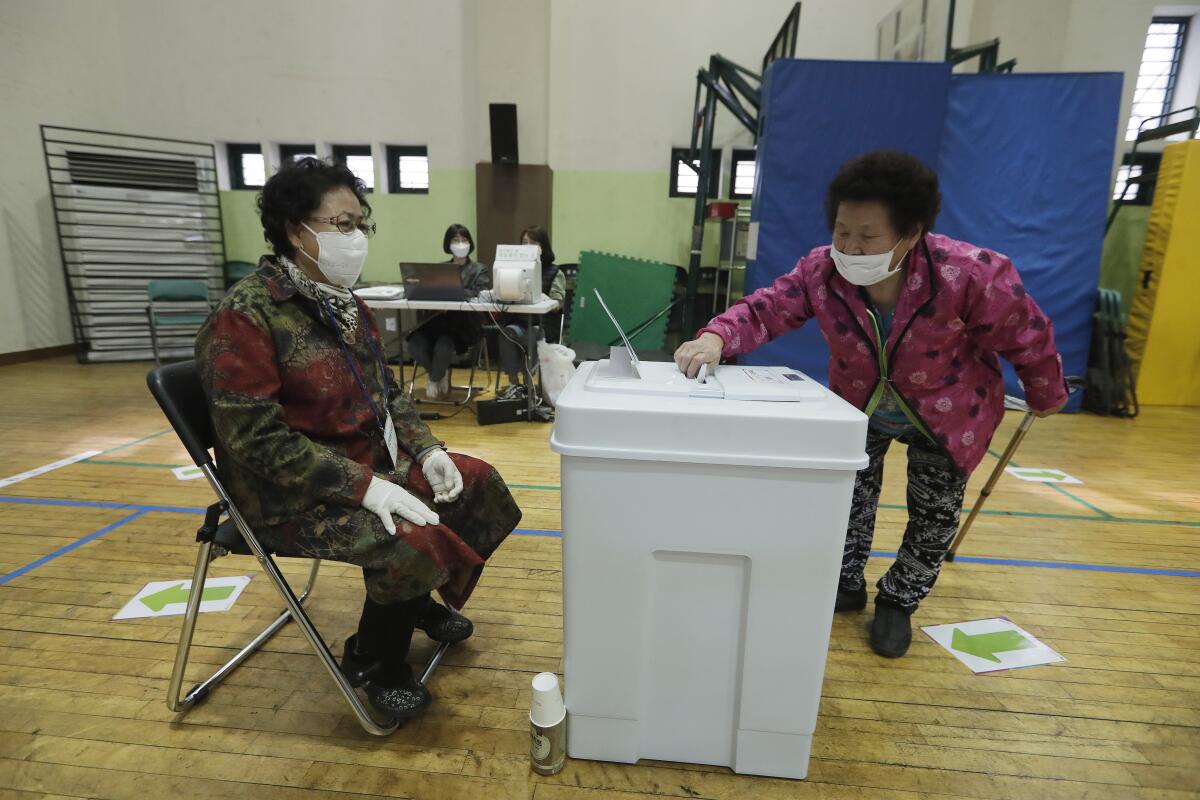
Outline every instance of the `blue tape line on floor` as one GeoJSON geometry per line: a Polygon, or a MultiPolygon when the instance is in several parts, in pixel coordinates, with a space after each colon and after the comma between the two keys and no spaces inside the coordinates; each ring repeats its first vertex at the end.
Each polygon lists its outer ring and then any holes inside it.
{"type": "Polygon", "coordinates": [[[964,556],[956,556],[954,563],[969,563],[993,565],[1059,569],[1146,575],[1200,578],[1200,571],[1156,568],[1129,567],[1116,565],[1101,565],[1078,563],[995,558],[964,556]]]}
{"type": "Polygon", "coordinates": [[[47,498],[14,497],[0,496],[0,503],[55,506],[64,507],[99,508],[125,510],[137,510],[145,512],[159,512],[201,514],[205,513],[206,508],[183,507],[97,501],[73,500],[66,500],[47,498]]]}
{"type": "Polygon", "coordinates": [[[0,577],[0,586],[43,565],[48,562],[106,534],[128,523],[145,515],[147,511],[139,510],[134,513],[97,531],[58,549],[45,556],[16,569],[0,577]]]}
{"type": "MultiPolygon", "coordinates": [[[[1027,567],[1147,575],[1200,578],[1200,571],[1135,567],[1078,563],[980,557],[957,555],[952,563],[968,563],[990,565],[1027,567]]],[[[896,558],[897,552],[871,551],[871,557],[888,558],[896,558]]]]}
{"type": "MultiPolygon", "coordinates": [[[[955,562],[993,565],[1105,572],[1127,574],[1200,578],[1199,571],[1061,562],[963,556],[955,557],[955,562]]],[[[137,512],[112,527],[117,527],[145,513],[158,512],[203,514],[207,509],[197,508],[130,504],[0,496],[0,503],[7,503],[72,507],[88,507],[133,510],[137,512]]],[[[561,530],[515,529],[513,533],[520,535],[561,538],[561,530]]],[[[47,557],[40,562],[34,562],[34,567],[107,531],[110,527],[47,557]]],[[[896,552],[872,551],[871,557],[896,558],[896,552]]]]}

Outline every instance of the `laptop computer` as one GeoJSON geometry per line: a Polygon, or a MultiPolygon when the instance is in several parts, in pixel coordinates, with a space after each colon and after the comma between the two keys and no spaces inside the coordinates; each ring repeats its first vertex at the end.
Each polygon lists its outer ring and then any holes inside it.
{"type": "Polygon", "coordinates": [[[452,263],[442,262],[440,263],[401,263],[400,266],[406,299],[413,301],[466,301],[468,296],[462,284],[462,276],[460,268],[452,263]]]}

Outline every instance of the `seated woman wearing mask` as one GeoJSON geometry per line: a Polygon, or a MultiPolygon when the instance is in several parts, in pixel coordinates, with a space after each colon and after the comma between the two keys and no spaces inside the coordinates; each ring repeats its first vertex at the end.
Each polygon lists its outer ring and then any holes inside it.
{"type": "Polygon", "coordinates": [[[520,521],[520,512],[498,473],[486,462],[447,452],[404,397],[382,358],[378,330],[370,311],[348,291],[361,273],[373,224],[362,184],[347,168],[310,158],[284,167],[267,181],[259,198],[260,217],[274,256],[263,256],[256,272],[229,290],[196,339],[196,354],[216,436],[216,460],[225,484],[263,544],[279,555],[344,561],[362,567],[367,594],[356,634],[346,639],[342,667],[353,685],[364,685],[374,707],[403,719],[417,716],[432,700],[415,678],[406,660],[414,627],[439,641],[461,641],[473,632],[470,621],[430,598],[436,589],[450,606],[461,608],[475,587],[486,560],[520,521]]]}
{"type": "MultiPolygon", "coordinates": [[[[464,353],[482,337],[482,323],[478,314],[470,312],[431,312],[408,338],[409,351],[415,362],[427,373],[426,398],[432,400],[445,399],[449,394],[449,366],[455,355],[464,353]]],[[[460,224],[451,224],[443,236],[443,251],[452,256],[447,267],[460,269],[463,288],[469,297],[477,296],[481,291],[491,287],[491,271],[469,257],[475,246],[469,228],[460,224]]]]}
{"type": "Polygon", "coordinates": [[[721,357],[746,353],[815,317],[831,350],[829,379],[832,390],[870,416],[867,440],[868,466],[857,474],[835,608],[838,612],[861,610],[868,600],[863,573],[871,547],[886,451],[894,439],[908,445],[908,523],[896,560],[879,581],[869,643],[879,655],[903,656],[911,642],[910,616],[933,586],[957,528],[966,481],[984,455],[1003,414],[1004,387],[997,354],[1013,364],[1024,385],[1027,403],[1040,416],[1052,415],[1065,405],[1067,391],[1050,321],[1025,290],[1011,262],[1001,254],[930,232],[941,205],[937,175],[914,157],[899,152],[879,150],[844,163],[827,190],[826,212],[834,243],[814,250],[772,285],[747,296],[708,324],[696,340],[682,345],[674,355],[681,370],[693,377],[704,363],[712,370],[721,357]]]}
{"type": "MultiPolygon", "coordinates": [[[[560,310],[543,316],[542,325],[534,328],[533,337],[534,343],[543,338],[551,342],[557,342],[563,312],[561,307],[566,295],[566,277],[554,264],[555,258],[548,232],[540,226],[531,226],[522,231],[521,245],[538,245],[541,252],[542,293],[560,304],[560,310]]],[[[502,333],[498,338],[499,358],[502,370],[507,376],[509,385],[500,395],[502,399],[513,399],[520,396],[524,389],[519,383],[519,377],[523,372],[520,355],[526,344],[525,323],[523,319],[510,315],[505,318],[502,333]]],[[[537,362],[537,352],[527,354],[531,364],[537,362]]]]}

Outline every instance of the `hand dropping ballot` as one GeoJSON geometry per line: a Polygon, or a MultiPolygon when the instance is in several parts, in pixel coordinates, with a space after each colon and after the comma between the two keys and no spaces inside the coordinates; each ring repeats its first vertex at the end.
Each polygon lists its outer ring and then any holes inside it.
{"type": "Polygon", "coordinates": [[[592,372],[587,387],[593,391],[665,396],[706,398],[743,401],[798,402],[807,400],[820,401],[826,396],[824,390],[800,372],[787,367],[740,366],[728,365],[719,366],[709,375],[704,367],[696,378],[688,378],[671,362],[641,362],[623,329],[599,292],[595,290],[596,297],[623,341],[623,345],[611,347],[609,360],[600,362],[600,367],[592,372]]]}

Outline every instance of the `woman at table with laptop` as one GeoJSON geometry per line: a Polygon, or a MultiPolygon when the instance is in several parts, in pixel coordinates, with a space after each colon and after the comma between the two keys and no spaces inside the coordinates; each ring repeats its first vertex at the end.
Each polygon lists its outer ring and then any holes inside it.
{"type": "MultiPolygon", "coordinates": [[[[482,323],[478,314],[467,312],[428,312],[407,340],[410,354],[414,361],[427,375],[425,394],[428,400],[441,400],[449,395],[449,368],[453,358],[466,352],[482,337],[482,323]]],[[[465,225],[455,223],[448,227],[443,238],[443,251],[451,257],[447,265],[461,270],[462,285],[468,297],[475,297],[483,290],[491,288],[491,270],[470,258],[475,246],[471,232],[465,225]]]]}

